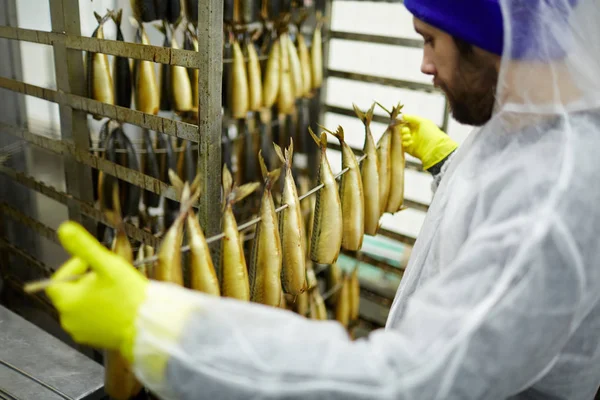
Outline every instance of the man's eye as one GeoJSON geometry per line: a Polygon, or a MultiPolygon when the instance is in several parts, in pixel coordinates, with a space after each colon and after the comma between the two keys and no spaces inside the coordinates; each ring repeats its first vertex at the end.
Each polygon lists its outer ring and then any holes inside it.
{"type": "Polygon", "coordinates": [[[427,45],[433,45],[433,38],[429,37],[425,37],[424,39],[424,43],[427,45]]]}

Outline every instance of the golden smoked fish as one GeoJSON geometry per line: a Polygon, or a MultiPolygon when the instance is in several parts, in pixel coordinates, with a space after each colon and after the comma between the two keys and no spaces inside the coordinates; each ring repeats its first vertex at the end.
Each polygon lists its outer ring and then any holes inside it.
{"type": "Polygon", "coordinates": [[[244,57],[238,40],[234,38],[232,47],[233,51],[232,88],[231,102],[230,107],[233,118],[240,119],[245,118],[249,108],[249,102],[248,79],[244,57]]]}
{"type": "MultiPolygon", "coordinates": [[[[328,271],[326,279],[326,287],[328,291],[334,289],[341,282],[343,277],[342,275],[342,271],[340,267],[337,263],[333,263],[328,267],[328,271]]],[[[327,300],[327,304],[331,306],[336,305],[339,295],[339,291],[335,291],[327,300]]]]}
{"type": "Polygon", "coordinates": [[[279,213],[279,230],[281,241],[283,254],[282,273],[282,282],[284,291],[289,294],[298,295],[305,291],[307,287],[306,276],[306,241],[305,230],[301,208],[296,186],[292,172],[293,148],[293,141],[290,141],[290,145],[283,155],[282,149],[276,144],[274,144],[276,153],[283,164],[283,168],[284,180],[281,205],[286,204],[289,206],[279,213]]]}
{"type": "Polygon", "coordinates": [[[262,107],[263,101],[263,96],[262,73],[257,51],[255,46],[251,40],[246,40],[246,51],[248,55],[248,75],[249,97],[249,111],[257,111],[262,107]]]}
{"type": "MultiPolygon", "coordinates": [[[[302,83],[303,85],[302,96],[307,97],[310,95],[312,83],[311,67],[311,63],[309,51],[304,37],[301,31],[303,20],[296,26],[298,27],[297,31],[298,33],[296,36],[298,55],[300,62],[302,74],[302,83]]],[[[302,18],[305,19],[307,14],[302,18]]]]}
{"type": "Polygon", "coordinates": [[[391,144],[392,134],[391,127],[388,127],[378,142],[377,156],[379,163],[378,168],[379,184],[380,217],[386,210],[390,191],[391,181],[391,144]]]}
{"type": "MultiPolygon", "coordinates": [[[[294,98],[299,98],[304,95],[304,91],[303,76],[301,64],[299,57],[298,52],[292,40],[291,40],[288,35],[287,39],[289,62],[291,78],[293,85],[293,90],[294,98]]],[[[301,36],[301,32],[297,34],[301,36]]]]}
{"type": "Polygon", "coordinates": [[[342,282],[343,282],[338,297],[336,306],[335,311],[336,320],[340,322],[346,329],[349,324],[349,319],[351,310],[350,291],[350,280],[348,275],[344,275],[342,282]]]}
{"type": "Polygon", "coordinates": [[[362,246],[364,234],[364,199],[362,181],[360,168],[356,157],[353,151],[344,139],[344,132],[342,127],[338,126],[336,132],[326,131],[336,137],[340,142],[342,149],[342,169],[349,169],[346,173],[341,176],[340,192],[340,196],[342,208],[343,225],[342,248],[351,251],[358,251],[362,246]]]}
{"type": "Polygon", "coordinates": [[[402,141],[402,135],[401,131],[403,123],[397,119],[400,112],[403,107],[400,103],[398,106],[392,108],[391,112],[386,110],[390,115],[390,130],[391,134],[390,157],[391,168],[390,185],[390,190],[385,211],[389,213],[393,214],[402,209],[404,201],[404,195],[405,157],[402,141]]]}
{"type": "Polygon", "coordinates": [[[164,236],[160,245],[158,255],[158,259],[155,271],[155,280],[173,283],[182,286],[184,286],[181,256],[181,250],[183,239],[183,227],[185,219],[191,207],[198,198],[198,193],[192,195],[190,200],[190,189],[187,182],[183,190],[179,215],[177,216],[164,236]]]}
{"type": "Polygon", "coordinates": [[[280,60],[279,81],[278,106],[279,115],[284,114],[286,115],[291,113],[294,106],[294,92],[289,56],[289,52],[288,41],[290,40],[287,33],[282,33],[280,37],[280,60]]]}
{"type": "Polygon", "coordinates": [[[364,114],[354,103],[353,106],[357,117],[362,121],[365,126],[365,138],[363,152],[367,157],[361,162],[361,174],[363,186],[364,200],[364,233],[373,236],[377,233],[379,226],[379,222],[381,215],[380,188],[379,177],[379,162],[375,142],[370,128],[370,124],[372,120],[375,103],[373,103],[370,109],[364,114]]]}
{"type": "MultiPolygon", "coordinates": [[[[119,351],[105,351],[105,392],[112,398],[120,400],[126,400],[136,395],[141,389],[141,385],[137,380],[130,365],[119,351]]],[[[131,264],[133,263],[133,250],[124,230],[124,228],[121,218],[121,212],[118,191],[118,185],[113,185],[113,202],[114,210],[105,212],[116,228],[116,234],[113,241],[111,250],[131,264]]]]}
{"type": "Polygon", "coordinates": [[[309,126],[309,132],[315,142],[320,146],[321,152],[321,157],[318,175],[318,184],[324,184],[323,188],[317,191],[315,202],[314,218],[313,229],[311,239],[311,246],[310,257],[312,261],[322,264],[333,264],[338,258],[342,242],[343,231],[342,210],[337,183],[328,161],[326,153],[327,147],[327,137],[325,132],[321,133],[320,141],[309,126]]]}
{"type": "Polygon", "coordinates": [[[280,39],[277,39],[272,45],[267,62],[263,90],[263,101],[265,107],[270,108],[274,105],[277,99],[279,91],[280,73],[280,46],[280,39]]]}
{"type": "MultiPolygon", "coordinates": [[[[209,248],[202,229],[193,209],[189,209],[186,222],[188,243],[190,247],[190,285],[191,289],[216,296],[220,296],[220,288],[219,283],[211,256],[209,248]]],[[[173,170],[169,170],[169,177],[172,184],[182,197],[184,184],[173,170]]],[[[199,197],[200,193],[200,180],[201,176],[197,175],[190,188],[190,191],[199,197]]]]}
{"type": "Polygon", "coordinates": [[[358,266],[353,269],[350,278],[350,283],[349,288],[351,304],[350,310],[350,321],[354,321],[358,320],[359,316],[360,298],[360,284],[358,276],[358,266]]]}
{"type": "Polygon", "coordinates": [[[281,171],[278,169],[268,172],[261,150],[258,156],[262,175],[264,180],[264,188],[261,202],[260,213],[261,219],[257,225],[252,249],[249,274],[251,293],[251,301],[276,307],[280,305],[283,294],[281,284],[282,250],[278,226],[278,220],[271,191],[273,185],[279,177],[281,171]]]}
{"type": "Polygon", "coordinates": [[[233,204],[240,201],[256,190],[261,185],[258,182],[250,183],[237,187],[233,188],[233,179],[229,170],[224,163],[223,170],[224,206],[224,212],[222,220],[222,229],[225,236],[221,241],[221,262],[222,284],[221,292],[223,297],[229,297],[244,301],[250,301],[250,292],[247,267],[244,255],[243,245],[232,208],[233,204]]]}
{"type": "MultiPolygon", "coordinates": [[[[192,87],[187,69],[181,66],[171,65],[170,71],[171,75],[171,85],[173,104],[175,111],[182,112],[188,111],[194,108],[192,87]]],[[[173,49],[180,49],[180,48],[173,33],[171,45],[173,49]]]]}
{"type": "Polygon", "coordinates": [[[322,59],[322,35],[321,31],[324,20],[320,11],[317,11],[317,24],[313,34],[311,49],[311,65],[312,87],[313,89],[317,89],[321,87],[322,83],[323,70],[322,59]]]}
{"type": "MultiPolygon", "coordinates": [[[[135,60],[133,70],[134,97],[136,109],[142,112],[155,115],[159,112],[160,94],[155,71],[154,62],[143,60],[135,60]]],[[[137,28],[136,35],[136,42],[146,45],[151,44],[143,26],[136,19],[131,19],[132,25],[137,28]]]]}
{"type": "MultiPolygon", "coordinates": [[[[99,101],[104,103],[113,105],[115,101],[113,82],[110,65],[106,54],[88,52],[86,57],[87,77],[88,95],[91,99],[99,101]]],[[[111,16],[111,12],[103,17],[94,12],[94,15],[98,22],[98,26],[91,36],[100,39],[104,39],[104,24],[111,16]]],[[[103,118],[102,116],[93,115],[93,118],[99,120],[103,118]]]]}

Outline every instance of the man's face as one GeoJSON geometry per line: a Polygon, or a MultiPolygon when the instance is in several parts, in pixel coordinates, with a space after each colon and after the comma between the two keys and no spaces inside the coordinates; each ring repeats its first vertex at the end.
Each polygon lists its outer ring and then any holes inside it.
{"type": "Polygon", "coordinates": [[[452,36],[414,17],[414,28],[423,38],[425,42],[421,71],[425,74],[433,76],[433,84],[443,90],[447,97],[454,118],[460,123],[477,126],[485,124],[491,117],[494,106],[496,87],[500,62],[500,57],[473,46],[469,49],[460,49],[452,36]]]}

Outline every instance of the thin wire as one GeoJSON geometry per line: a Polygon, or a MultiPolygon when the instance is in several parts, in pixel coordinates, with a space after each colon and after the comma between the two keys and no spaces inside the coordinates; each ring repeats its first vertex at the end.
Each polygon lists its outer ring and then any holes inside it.
{"type": "MultiPolygon", "coordinates": [[[[238,232],[241,232],[256,224],[261,221],[262,217],[258,217],[238,226],[238,232]]],[[[153,263],[158,260],[158,255],[157,255],[134,262],[133,266],[139,266],[143,264],[153,263]]],[[[301,201],[320,190],[326,185],[320,184],[305,194],[299,197],[299,201],[301,201]]],[[[225,233],[221,233],[206,239],[206,243],[209,244],[219,240],[225,237],[225,233]]],[[[349,171],[348,166],[334,176],[336,180],[349,171]]],[[[277,214],[290,206],[287,203],[274,210],[277,214]]],[[[180,248],[182,253],[188,252],[191,246],[187,245],[180,248]]],[[[364,154],[357,158],[357,162],[360,163],[369,155],[364,154]]]]}

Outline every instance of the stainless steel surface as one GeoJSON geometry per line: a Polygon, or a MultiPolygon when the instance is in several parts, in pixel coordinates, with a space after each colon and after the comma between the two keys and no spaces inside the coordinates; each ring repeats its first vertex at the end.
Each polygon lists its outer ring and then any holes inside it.
{"type": "Polygon", "coordinates": [[[0,387],[6,391],[24,400],[42,399],[47,400],[61,400],[67,398],[82,400],[100,399],[103,393],[103,387],[104,371],[102,366],[96,363],[4,307],[0,305],[0,387]],[[67,396],[60,396],[47,387],[48,385],[67,396]]]}

